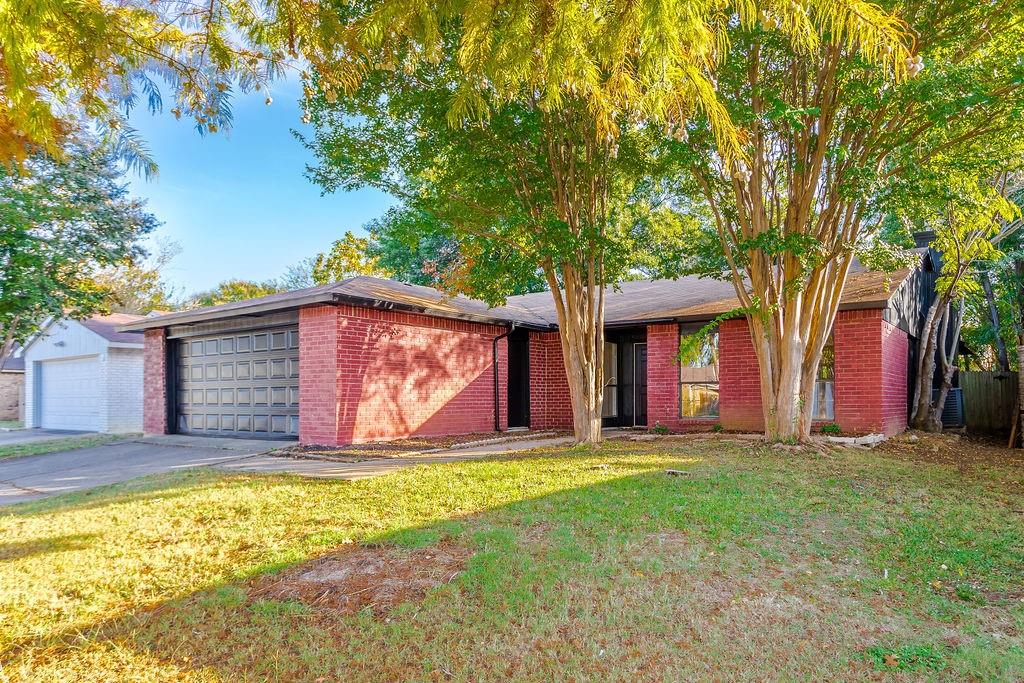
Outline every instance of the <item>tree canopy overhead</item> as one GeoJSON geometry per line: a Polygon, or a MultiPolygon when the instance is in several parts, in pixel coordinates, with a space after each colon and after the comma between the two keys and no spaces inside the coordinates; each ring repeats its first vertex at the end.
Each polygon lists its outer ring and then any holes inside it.
{"type": "Polygon", "coordinates": [[[7,0],[0,8],[0,164],[12,164],[39,150],[57,156],[68,136],[95,126],[113,145],[116,151],[148,172],[156,170],[142,141],[129,125],[126,113],[141,103],[156,111],[164,108],[164,90],[170,94],[168,108],[176,117],[192,118],[200,132],[213,133],[231,124],[231,97],[234,93],[263,90],[290,64],[298,63],[301,51],[321,52],[342,34],[341,16],[327,3],[312,3],[301,0],[181,2],[174,0],[96,0],[84,3],[71,0],[7,0]]]}

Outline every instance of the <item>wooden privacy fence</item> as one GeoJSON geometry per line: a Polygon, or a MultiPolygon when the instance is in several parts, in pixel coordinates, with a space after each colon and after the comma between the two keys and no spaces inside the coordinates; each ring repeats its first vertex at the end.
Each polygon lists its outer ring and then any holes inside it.
{"type": "Polygon", "coordinates": [[[1013,424],[1018,388],[1018,372],[969,371],[960,373],[960,385],[962,389],[964,418],[968,431],[982,433],[1009,432],[1013,424]]]}

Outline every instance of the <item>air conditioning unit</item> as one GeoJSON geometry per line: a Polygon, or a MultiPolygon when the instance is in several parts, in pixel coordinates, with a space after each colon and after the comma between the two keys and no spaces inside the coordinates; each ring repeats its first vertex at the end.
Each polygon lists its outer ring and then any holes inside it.
{"type": "MultiPolygon", "coordinates": [[[[943,427],[960,427],[964,426],[964,418],[962,390],[959,387],[949,388],[942,411],[941,419],[943,427]]],[[[932,401],[934,401],[938,399],[939,389],[933,391],[932,401]]]]}

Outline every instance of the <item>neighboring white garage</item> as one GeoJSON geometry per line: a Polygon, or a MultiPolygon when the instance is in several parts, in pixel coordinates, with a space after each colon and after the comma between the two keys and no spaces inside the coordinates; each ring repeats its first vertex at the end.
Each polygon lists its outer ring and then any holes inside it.
{"type": "Polygon", "coordinates": [[[51,323],[25,348],[25,421],[27,427],[119,433],[142,432],[143,334],[118,331],[118,326],[139,320],[141,316],[114,314],[106,316],[96,316],[81,321],[62,320],[51,323]]]}

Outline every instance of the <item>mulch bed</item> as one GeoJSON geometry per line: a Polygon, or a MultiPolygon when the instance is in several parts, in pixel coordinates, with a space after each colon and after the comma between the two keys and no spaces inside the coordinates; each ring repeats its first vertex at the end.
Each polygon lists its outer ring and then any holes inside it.
{"type": "Polygon", "coordinates": [[[934,434],[922,432],[912,432],[894,437],[880,444],[875,450],[905,458],[939,464],[952,465],[962,468],[997,466],[1024,467],[1024,449],[1007,449],[1005,438],[949,433],[934,434]]]}
{"type": "Polygon", "coordinates": [[[250,599],[265,599],[297,601],[315,610],[350,615],[369,607],[377,617],[387,615],[403,602],[422,600],[431,589],[449,583],[463,570],[471,552],[449,541],[445,541],[437,545],[415,549],[376,545],[354,546],[298,565],[278,574],[258,580],[249,592],[250,599]]]}

